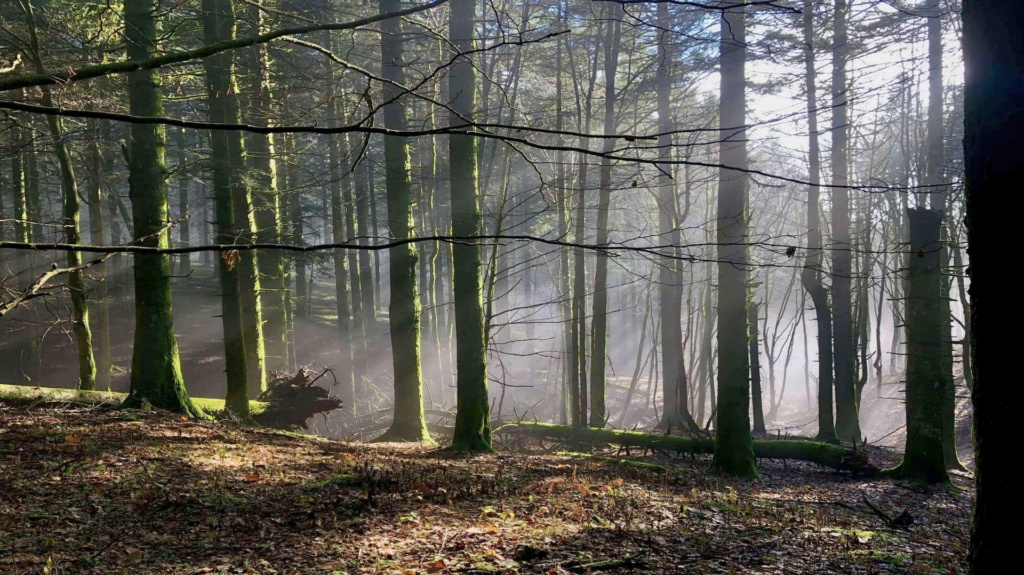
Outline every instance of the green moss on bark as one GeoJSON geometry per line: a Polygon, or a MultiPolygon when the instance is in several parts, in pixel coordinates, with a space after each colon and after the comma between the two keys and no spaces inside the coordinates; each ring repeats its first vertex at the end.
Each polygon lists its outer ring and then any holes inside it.
{"type": "MultiPolygon", "coordinates": [[[[136,323],[129,394],[124,403],[125,407],[140,407],[143,403],[191,416],[202,416],[202,412],[189,398],[181,374],[178,349],[173,327],[170,258],[165,255],[136,254],[134,258],[135,302],[136,323]]],[[[159,125],[132,124],[130,130],[129,193],[131,198],[133,229],[136,237],[152,236],[163,227],[169,216],[164,154],[165,143],[164,128],[159,125]]],[[[138,0],[125,4],[125,18],[128,59],[145,60],[155,52],[157,32],[155,17],[159,2],[155,0],[138,0]]],[[[149,117],[163,116],[160,76],[155,71],[139,71],[128,74],[130,111],[134,115],[149,117]]],[[[146,246],[168,247],[167,232],[139,243],[146,246]]]]}

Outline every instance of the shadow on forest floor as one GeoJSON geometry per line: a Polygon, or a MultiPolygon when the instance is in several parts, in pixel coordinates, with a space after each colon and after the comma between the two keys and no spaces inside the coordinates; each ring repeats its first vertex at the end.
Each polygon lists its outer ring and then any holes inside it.
{"type": "Polygon", "coordinates": [[[165,413],[109,410],[76,406],[34,408],[0,403],[0,572],[25,573],[401,573],[954,573],[962,570],[971,495],[968,490],[929,490],[906,484],[855,479],[809,466],[762,462],[760,482],[732,481],[705,475],[706,460],[646,457],[669,468],[665,473],[568,456],[506,452],[467,459],[411,446],[350,444],[221,423],[187,421],[165,413]],[[907,530],[889,529],[865,504],[865,499],[893,515],[906,508],[916,520],[907,530]]]}

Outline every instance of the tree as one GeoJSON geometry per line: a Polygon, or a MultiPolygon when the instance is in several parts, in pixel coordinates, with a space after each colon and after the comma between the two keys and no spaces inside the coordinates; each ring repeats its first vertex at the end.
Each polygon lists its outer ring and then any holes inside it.
{"type": "Polygon", "coordinates": [[[720,59],[720,169],[716,222],[718,251],[719,317],[718,344],[718,411],[712,468],[721,473],[745,477],[756,477],[749,416],[750,409],[747,314],[747,281],[748,257],[746,243],[748,239],[747,172],[746,131],[746,81],[745,77],[746,33],[745,0],[726,4],[721,14],[720,59]]]}
{"type": "MultiPolygon", "coordinates": [[[[146,404],[191,416],[198,416],[202,413],[192,402],[185,388],[181,373],[177,342],[173,328],[170,258],[163,254],[136,254],[134,268],[136,329],[134,334],[130,391],[125,401],[126,407],[137,407],[146,404]]],[[[164,126],[158,124],[132,124],[130,129],[129,184],[134,234],[140,245],[167,248],[170,240],[164,224],[168,221],[168,194],[164,160],[165,138],[164,126]]],[[[128,59],[134,61],[148,60],[156,53],[158,0],[139,0],[124,4],[124,13],[128,59]]],[[[163,117],[160,75],[156,70],[132,71],[128,78],[130,112],[136,116],[163,117]]]]}
{"type": "MultiPolygon", "coordinates": [[[[606,358],[608,323],[608,254],[600,251],[597,256],[594,279],[590,385],[590,409],[589,426],[594,427],[604,427],[607,421],[606,404],[606,358]]],[[[620,45],[623,9],[620,4],[612,2],[608,4],[608,20],[604,45],[604,76],[605,84],[603,153],[608,154],[614,150],[616,139],[611,137],[616,131],[616,78],[620,45]]],[[[613,163],[611,159],[604,157],[601,162],[597,219],[597,245],[606,245],[609,240],[609,212],[611,203],[613,163]]]]}
{"type": "MultiPolygon", "coordinates": [[[[104,225],[103,205],[104,197],[104,177],[103,162],[100,149],[100,139],[104,134],[98,130],[94,121],[89,121],[87,125],[95,136],[88,140],[86,153],[87,162],[90,233],[91,244],[102,245],[108,243],[104,225]]],[[[102,390],[110,389],[111,356],[109,300],[105,264],[101,263],[95,266],[97,275],[95,291],[99,306],[95,313],[96,324],[93,330],[95,336],[96,366],[95,386],[102,390]]]]}
{"type": "Polygon", "coordinates": [[[1005,528],[1018,520],[1021,507],[1015,457],[1009,456],[1010,440],[1017,434],[1016,412],[1024,400],[1024,387],[998,383],[998,379],[1017,370],[1017,357],[995,347],[996,322],[1006,322],[1004,302],[1013,301],[1016,286],[1005,278],[1007,230],[1000,222],[1005,221],[1007,203],[998,200],[1008,182],[1024,182],[1024,163],[1019,162],[1019,139],[1024,130],[1024,5],[996,0],[965,0],[963,8],[965,71],[965,139],[966,221],[970,264],[971,328],[973,387],[976,498],[971,530],[969,562],[971,575],[985,575],[1005,572],[1006,566],[1024,561],[1024,551],[1014,531],[1005,528]]]}
{"type": "Polygon", "coordinates": [[[942,356],[944,346],[939,343],[941,324],[947,317],[940,314],[940,231],[942,212],[923,208],[911,208],[908,212],[910,239],[910,265],[907,271],[906,316],[907,328],[906,420],[907,438],[903,462],[891,472],[893,476],[931,483],[945,483],[949,481],[944,454],[943,409],[945,378],[942,356]]]}
{"type": "Polygon", "coordinates": [[[814,21],[814,0],[804,0],[803,21],[803,33],[805,64],[805,86],[808,115],[808,154],[809,180],[807,204],[807,252],[804,269],[801,274],[801,282],[811,299],[817,324],[818,374],[818,441],[836,441],[833,407],[832,320],[827,291],[822,282],[822,270],[823,258],[820,207],[820,145],[818,136],[814,39],[813,27],[814,21]]]}
{"type": "MultiPolygon", "coordinates": [[[[246,157],[253,182],[252,189],[253,206],[257,240],[261,243],[276,243],[282,239],[281,226],[285,217],[278,187],[275,139],[272,134],[250,133],[245,134],[246,157]]],[[[260,277],[262,318],[265,322],[262,331],[265,348],[266,372],[285,372],[289,370],[287,305],[284,258],[279,252],[268,250],[261,252],[258,262],[260,277]]],[[[244,122],[259,126],[269,126],[275,92],[270,79],[270,62],[267,45],[263,44],[245,50],[239,64],[244,68],[242,93],[248,105],[243,107],[244,122]]],[[[246,11],[239,25],[245,27],[242,35],[255,35],[266,31],[263,23],[264,10],[256,4],[246,4],[242,9],[246,11]]]]}
{"type": "MultiPolygon", "coordinates": [[[[928,0],[927,9],[929,91],[927,129],[927,159],[926,184],[929,188],[930,209],[946,214],[949,195],[945,180],[945,164],[943,106],[942,10],[939,0],[928,0]]],[[[943,383],[940,391],[943,434],[943,448],[947,465],[952,469],[962,468],[957,453],[955,432],[956,418],[955,380],[953,373],[953,348],[949,294],[950,290],[949,276],[942,274],[939,287],[938,313],[944,318],[939,327],[935,344],[941,351],[939,359],[942,363],[941,372],[943,383]]],[[[942,239],[939,256],[940,265],[944,266],[948,260],[949,224],[942,225],[942,239]]]]}
{"type": "Polygon", "coordinates": [[[850,198],[848,168],[848,155],[849,123],[846,69],[849,48],[847,30],[847,0],[835,0],[833,18],[834,35],[832,50],[832,145],[831,158],[832,180],[832,208],[831,213],[832,237],[832,294],[834,314],[833,331],[833,351],[836,399],[836,433],[839,439],[850,442],[861,441],[855,383],[853,321],[851,300],[852,266],[852,244],[850,234],[850,198]]]}
{"type": "MultiPolygon", "coordinates": [[[[243,286],[241,276],[244,272],[242,265],[243,256],[237,251],[222,252],[217,265],[221,288],[222,316],[227,382],[226,408],[241,417],[249,417],[249,370],[254,367],[247,360],[242,298],[243,286]]],[[[231,244],[244,235],[248,217],[246,209],[244,222],[238,221],[239,211],[235,203],[242,202],[248,204],[248,189],[244,181],[244,147],[241,133],[236,131],[211,130],[214,202],[217,226],[217,243],[231,244]]],[[[208,107],[211,121],[223,123],[238,123],[240,117],[233,74],[232,55],[227,52],[208,57],[205,62],[208,107]]],[[[205,40],[210,43],[231,39],[234,34],[234,11],[228,0],[203,0],[202,20],[205,40]]]]}
{"type": "MultiPolygon", "coordinates": [[[[336,248],[333,252],[336,314],[341,346],[342,364],[339,368],[339,397],[345,406],[350,409],[355,405],[356,397],[355,381],[353,375],[353,323],[350,311],[350,300],[346,270],[346,251],[336,248]]],[[[330,135],[329,140],[329,177],[331,236],[334,242],[345,241],[345,229],[343,195],[342,187],[350,188],[352,184],[351,171],[343,168],[343,158],[348,155],[347,150],[343,151],[344,135],[330,135]]],[[[340,80],[334,72],[334,68],[328,63],[330,68],[328,92],[328,124],[335,127],[341,125],[339,103],[336,97],[337,86],[340,80]]],[[[328,40],[328,45],[332,54],[334,50],[333,41],[328,40]]]]}
{"type": "MultiPolygon", "coordinates": [[[[420,304],[417,292],[415,247],[411,244],[390,247],[390,289],[389,318],[392,349],[395,400],[393,421],[389,430],[379,438],[383,441],[403,441],[430,442],[423,410],[423,387],[420,358],[420,304]]],[[[405,239],[413,236],[411,169],[407,137],[400,135],[384,135],[387,220],[390,238],[405,239]]],[[[382,77],[388,81],[384,88],[384,125],[388,130],[401,131],[406,129],[406,105],[400,99],[405,74],[403,25],[399,17],[392,17],[381,21],[381,37],[382,77]]],[[[401,0],[379,0],[380,13],[394,12],[400,8],[401,0]]]]}
{"type": "MultiPolygon", "coordinates": [[[[84,273],[80,268],[82,261],[81,254],[74,251],[66,251],[67,267],[72,270],[68,274],[68,288],[72,305],[71,322],[78,352],[79,388],[85,390],[94,390],[96,386],[96,370],[84,273]]],[[[80,194],[73,161],[65,140],[65,134],[61,118],[57,116],[48,116],[47,121],[55,156],[58,160],[61,178],[61,197],[63,236],[68,244],[81,244],[80,217],[80,194]]],[[[29,39],[29,56],[38,72],[45,73],[33,7],[28,0],[20,0],[22,9],[28,21],[29,39]]],[[[54,101],[50,87],[45,85],[42,89],[42,102],[44,106],[53,107],[54,101]]]]}
{"type": "MultiPolygon", "coordinates": [[[[681,242],[680,223],[677,207],[678,197],[670,163],[661,166],[658,190],[659,237],[673,246],[659,261],[659,296],[661,307],[661,339],[663,400],[664,404],[661,426],[668,429],[697,428],[687,408],[687,378],[683,346],[682,321],[682,279],[678,246],[681,242]]],[[[668,4],[660,2],[657,7],[657,21],[661,30],[658,43],[658,104],[659,158],[667,160],[673,157],[672,136],[673,124],[670,106],[673,74],[674,51],[668,35],[671,29],[668,4]]]]}
{"type": "MultiPolygon", "coordinates": [[[[453,446],[456,451],[491,451],[491,437],[486,364],[486,336],[483,319],[480,246],[470,243],[459,243],[452,247],[455,312],[457,388],[457,407],[453,446]]],[[[451,227],[453,236],[480,236],[482,223],[479,210],[476,138],[466,135],[453,135],[449,137],[450,163],[451,227]]],[[[452,100],[452,111],[472,122],[476,112],[476,82],[474,65],[467,54],[474,49],[475,2],[471,0],[453,0],[450,4],[450,35],[452,44],[459,52],[449,72],[449,89],[452,100]]]]}
{"type": "Polygon", "coordinates": [[[758,315],[758,304],[752,300],[748,305],[748,340],[750,368],[751,398],[753,405],[753,432],[757,434],[766,434],[762,395],[762,385],[760,371],[758,315]]]}

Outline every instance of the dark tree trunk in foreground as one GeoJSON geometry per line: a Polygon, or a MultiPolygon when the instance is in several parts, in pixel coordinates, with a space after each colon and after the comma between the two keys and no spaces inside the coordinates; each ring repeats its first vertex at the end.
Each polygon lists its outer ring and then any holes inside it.
{"type": "MultiPolygon", "coordinates": [[[[426,426],[423,405],[423,387],[420,357],[420,308],[416,278],[416,251],[412,243],[390,248],[390,289],[389,317],[394,373],[394,415],[391,428],[379,439],[385,441],[431,441],[426,426]]],[[[386,135],[384,139],[385,155],[387,214],[387,227],[390,239],[403,239],[413,236],[413,197],[408,139],[402,136],[386,135]]],[[[384,100],[391,103],[383,107],[384,125],[388,130],[406,130],[406,113],[404,101],[396,100],[402,92],[397,86],[404,84],[403,27],[400,18],[391,18],[381,22],[382,76],[396,84],[385,84],[384,100]]],[[[380,0],[379,7],[381,13],[394,12],[402,6],[400,0],[380,0]]]]}
{"type": "Polygon", "coordinates": [[[746,46],[744,1],[734,3],[721,15],[720,66],[721,72],[720,163],[738,170],[721,167],[716,220],[718,252],[719,318],[718,341],[718,402],[713,469],[724,474],[756,478],[750,426],[749,368],[747,342],[747,257],[748,226],[747,197],[748,175],[742,171],[747,165],[745,118],[745,66],[746,46]]]}
{"type": "MultiPolygon", "coordinates": [[[[181,374],[178,348],[173,326],[172,309],[170,257],[166,255],[135,254],[134,263],[136,330],[134,337],[130,392],[124,403],[129,407],[137,407],[147,403],[159,408],[195,416],[202,414],[188,396],[181,374]]],[[[151,236],[161,229],[169,218],[168,207],[168,194],[164,162],[165,134],[163,126],[154,124],[131,124],[130,132],[129,193],[131,198],[133,230],[136,238],[151,236]]],[[[128,60],[146,60],[156,53],[158,0],[136,0],[125,4],[125,23],[128,60]]],[[[160,76],[157,71],[139,71],[128,74],[130,113],[138,116],[161,117],[163,113],[160,76]]],[[[169,235],[165,232],[139,243],[146,246],[169,247],[169,235]]]]}
{"type": "Polygon", "coordinates": [[[944,379],[942,355],[945,346],[940,342],[941,324],[945,318],[940,316],[940,231],[942,212],[920,208],[913,208],[908,211],[910,242],[910,262],[905,300],[907,333],[906,412],[907,439],[903,462],[891,472],[895,476],[930,483],[948,482],[943,447],[943,417],[942,408],[944,379]]]}
{"type": "Polygon", "coordinates": [[[1019,370],[1017,356],[995,347],[996,324],[1006,322],[1006,303],[1015,301],[1017,284],[1006,280],[1008,229],[999,223],[1007,217],[1007,182],[1024,182],[1024,164],[1020,160],[1021,136],[1024,132],[1024,4],[997,0],[965,0],[963,11],[963,27],[966,76],[965,116],[966,218],[970,267],[971,325],[975,459],[977,489],[970,544],[970,574],[977,575],[1007,573],[1007,566],[1024,562],[1024,549],[1013,526],[1019,521],[1022,508],[1017,457],[1010,442],[1019,434],[1019,408],[1024,402],[1024,387],[1005,378],[1019,370]],[[977,336],[991,332],[992,339],[977,336]]]}
{"type": "MultiPolygon", "coordinates": [[[[483,319],[480,247],[473,243],[458,243],[452,246],[453,255],[455,322],[456,335],[457,407],[453,446],[456,451],[490,451],[491,436],[486,363],[486,336],[483,319]]],[[[479,209],[476,139],[471,136],[451,135],[449,139],[450,163],[451,228],[453,236],[472,236],[481,234],[481,217],[479,209]]],[[[473,119],[475,112],[475,70],[469,56],[457,58],[448,76],[453,109],[467,119],[473,119]]],[[[450,38],[455,48],[462,54],[474,49],[475,0],[452,0],[450,8],[450,38]]],[[[452,117],[453,124],[460,121],[452,117]]]]}

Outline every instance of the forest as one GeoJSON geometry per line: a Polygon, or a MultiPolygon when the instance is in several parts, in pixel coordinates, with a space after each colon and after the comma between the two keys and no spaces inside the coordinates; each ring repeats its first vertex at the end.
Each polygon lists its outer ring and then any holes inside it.
{"type": "Polygon", "coordinates": [[[1024,559],[1015,531],[1024,503],[1015,488],[1014,413],[1024,401],[1010,344],[995,355],[994,300],[1013,316],[1012,267],[996,273],[993,259],[1009,253],[1013,189],[1024,176],[1024,4],[996,0],[0,0],[0,572],[55,574],[784,573],[1002,573],[1024,559]]]}

